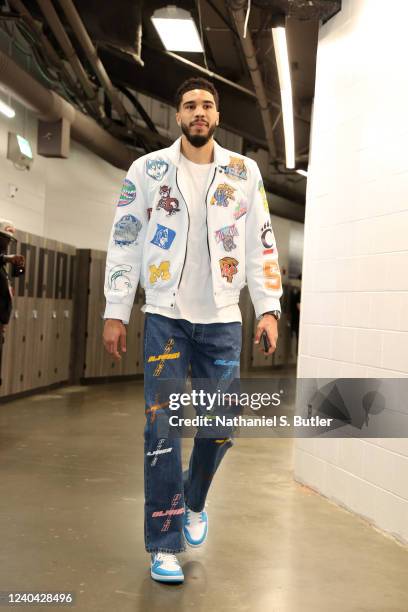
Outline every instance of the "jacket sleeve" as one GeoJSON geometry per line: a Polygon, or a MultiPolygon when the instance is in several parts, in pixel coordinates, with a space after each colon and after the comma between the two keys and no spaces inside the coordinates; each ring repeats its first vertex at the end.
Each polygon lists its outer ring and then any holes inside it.
{"type": "Polygon", "coordinates": [[[275,310],[281,310],[280,301],[282,294],[281,276],[278,261],[278,253],[270,216],[266,195],[263,184],[262,177],[257,164],[254,161],[251,165],[251,183],[249,187],[249,196],[246,219],[246,272],[247,282],[252,302],[254,306],[256,317],[260,316],[265,312],[275,310]]]}
{"type": "Polygon", "coordinates": [[[148,223],[146,200],[142,191],[144,163],[140,160],[136,160],[131,166],[123,182],[122,189],[115,212],[108,245],[106,263],[104,289],[106,304],[104,318],[120,319],[124,324],[129,321],[140,274],[143,246],[148,223]]]}

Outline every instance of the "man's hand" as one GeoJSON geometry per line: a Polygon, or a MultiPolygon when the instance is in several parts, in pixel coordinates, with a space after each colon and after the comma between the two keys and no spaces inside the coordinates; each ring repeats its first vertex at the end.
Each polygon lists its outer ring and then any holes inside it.
{"type": "Polygon", "coordinates": [[[122,321],[115,319],[107,319],[104,325],[103,340],[106,351],[113,356],[118,362],[122,358],[119,352],[119,348],[124,353],[126,350],[126,329],[122,321]]]}
{"type": "Polygon", "coordinates": [[[258,324],[255,337],[254,344],[260,344],[261,336],[264,331],[267,335],[270,345],[270,346],[267,352],[264,351],[263,344],[258,349],[266,355],[270,355],[276,350],[278,335],[278,328],[277,330],[278,323],[275,317],[267,314],[262,317],[258,324]]]}
{"type": "Polygon", "coordinates": [[[6,261],[9,263],[19,266],[24,266],[25,262],[25,260],[24,256],[20,255],[7,255],[6,257],[6,261]]]}

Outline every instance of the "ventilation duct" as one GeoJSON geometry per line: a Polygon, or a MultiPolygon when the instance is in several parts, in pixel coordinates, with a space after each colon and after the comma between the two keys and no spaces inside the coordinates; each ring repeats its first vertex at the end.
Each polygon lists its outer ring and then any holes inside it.
{"type": "Polygon", "coordinates": [[[143,4],[142,0],[121,0],[118,2],[102,2],[99,0],[88,0],[85,2],[75,2],[87,30],[93,40],[97,45],[101,44],[110,46],[132,54],[140,62],[142,37],[142,14],[143,4]]]}

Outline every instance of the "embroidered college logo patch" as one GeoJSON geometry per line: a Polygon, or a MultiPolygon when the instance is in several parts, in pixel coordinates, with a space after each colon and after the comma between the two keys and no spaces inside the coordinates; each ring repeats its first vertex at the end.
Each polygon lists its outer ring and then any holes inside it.
{"type": "Polygon", "coordinates": [[[176,235],[175,231],[162,225],[157,224],[157,228],[154,236],[151,243],[163,249],[168,250],[171,246],[174,239],[176,235]]]}
{"type": "Polygon", "coordinates": [[[163,160],[159,158],[160,159],[146,160],[146,171],[149,176],[157,181],[161,181],[168,170],[168,163],[163,160]]]}
{"type": "Polygon", "coordinates": [[[121,218],[114,226],[114,230],[113,237],[115,244],[122,246],[126,246],[136,242],[139,233],[142,227],[142,223],[134,215],[129,214],[121,217],[121,218]]]}
{"type": "Polygon", "coordinates": [[[278,262],[275,258],[274,260],[268,260],[263,263],[263,274],[266,279],[264,284],[265,288],[272,290],[279,290],[281,287],[281,279],[278,262]]]}
{"type": "Polygon", "coordinates": [[[227,251],[231,251],[232,249],[236,248],[236,244],[234,242],[234,237],[239,235],[235,224],[223,227],[215,232],[215,237],[218,244],[222,241],[224,249],[227,251]]]}
{"type": "Polygon", "coordinates": [[[269,254],[273,254],[275,251],[275,241],[271,223],[269,219],[261,229],[261,241],[263,245],[265,250],[263,252],[264,255],[269,254]]]}
{"type": "Polygon", "coordinates": [[[128,179],[125,179],[122,186],[122,190],[119,199],[118,203],[118,207],[122,207],[128,205],[135,200],[136,196],[136,188],[133,182],[128,179]]]}
{"type": "Polygon", "coordinates": [[[159,210],[162,208],[167,212],[168,216],[170,216],[180,210],[179,206],[179,202],[177,198],[170,197],[171,188],[166,185],[162,185],[160,188],[160,199],[157,205],[156,209],[159,210]]]}
{"type": "Polygon", "coordinates": [[[233,213],[235,220],[237,220],[243,216],[247,213],[247,209],[243,204],[242,202],[238,202],[233,213]]]}
{"type": "Polygon", "coordinates": [[[221,275],[224,278],[226,278],[228,283],[232,283],[233,277],[237,272],[237,267],[239,262],[235,258],[229,257],[225,257],[219,260],[221,275]]]}
{"type": "Polygon", "coordinates": [[[266,212],[269,212],[269,207],[267,198],[263,183],[263,181],[261,180],[259,180],[258,185],[258,189],[261,195],[264,208],[266,212]]]}
{"type": "Polygon", "coordinates": [[[224,166],[220,166],[221,170],[228,176],[235,179],[247,180],[247,170],[243,158],[230,156],[230,160],[228,165],[224,166]]]}
{"type": "Polygon", "coordinates": [[[157,266],[153,264],[149,266],[150,277],[149,278],[151,284],[155,283],[160,279],[166,281],[171,278],[170,269],[170,262],[167,260],[163,261],[157,266]]]}
{"type": "Polygon", "coordinates": [[[121,264],[113,267],[109,272],[108,286],[110,290],[120,292],[123,296],[123,294],[128,295],[129,291],[132,287],[130,280],[126,275],[126,273],[131,271],[132,268],[133,267],[127,264],[121,264]]]}
{"type": "Polygon", "coordinates": [[[219,206],[227,207],[230,200],[235,200],[234,193],[236,189],[225,183],[223,183],[218,185],[210,201],[211,205],[217,204],[219,206]]]}

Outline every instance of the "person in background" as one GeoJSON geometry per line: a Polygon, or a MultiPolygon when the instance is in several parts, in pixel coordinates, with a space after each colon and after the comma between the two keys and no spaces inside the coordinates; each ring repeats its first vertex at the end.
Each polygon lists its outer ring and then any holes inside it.
{"type": "Polygon", "coordinates": [[[24,256],[15,254],[11,255],[7,254],[8,249],[11,241],[16,241],[15,234],[16,229],[12,222],[4,218],[0,218],[0,368],[1,366],[1,359],[2,347],[4,340],[5,327],[9,322],[11,316],[13,292],[10,282],[7,270],[7,264],[13,264],[12,275],[17,276],[24,272],[24,268],[25,260],[24,256]]]}

